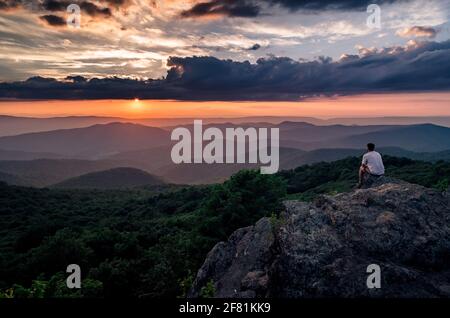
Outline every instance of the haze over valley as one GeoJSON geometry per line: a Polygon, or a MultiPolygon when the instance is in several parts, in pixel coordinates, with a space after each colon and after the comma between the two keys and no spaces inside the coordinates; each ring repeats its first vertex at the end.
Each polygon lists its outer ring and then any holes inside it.
{"type": "MultiPolygon", "coordinates": [[[[174,144],[171,140],[171,130],[182,125],[192,131],[192,119],[130,120],[114,118],[83,117],[51,118],[22,118],[2,116],[1,132],[4,136],[0,137],[0,180],[12,184],[43,187],[65,184],[65,187],[84,187],[83,180],[97,177],[105,180],[103,185],[93,182],[99,187],[111,187],[106,180],[118,178],[120,174],[114,174],[108,179],[107,175],[116,168],[128,168],[139,169],[139,176],[148,174],[164,183],[187,184],[204,184],[224,181],[239,170],[247,168],[258,168],[259,164],[173,164],[171,157],[171,150],[174,144]],[[15,126],[21,133],[14,135],[8,135],[6,127],[15,126]],[[75,182],[71,182],[72,178],[80,178],[75,182]],[[100,171],[99,175],[92,174],[100,171]]],[[[294,168],[301,165],[324,161],[332,161],[363,154],[365,145],[369,141],[377,144],[382,154],[428,161],[446,160],[450,159],[450,128],[430,123],[435,122],[445,123],[446,118],[382,118],[348,119],[323,120],[311,118],[256,117],[245,118],[205,119],[203,128],[216,127],[223,131],[227,128],[275,127],[280,129],[280,170],[294,168]],[[365,125],[354,125],[362,121],[365,125]]],[[[136,183],[130,182],[126,183],[128,187],[141,186],[144,178],[136,177],[136,183]]]]}

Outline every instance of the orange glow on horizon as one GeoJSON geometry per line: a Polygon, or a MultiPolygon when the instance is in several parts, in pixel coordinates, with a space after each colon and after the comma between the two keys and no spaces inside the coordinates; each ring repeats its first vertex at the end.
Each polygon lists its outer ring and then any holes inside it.
{"type": "Polygon", "coordinates": [[[186,117],[197,118],[258,116],[302,116],[323,118],[338,117],[372,117],[395,116],[450,116],[450,92],[442,93],[386,94],[348,96],[329,98],[324,97],[294,102],[227,102],[215,101],[209,102],[162,100],[142,100],[138,98],[131,100],[78,100],[74,101],[60,100],[32,101],[0,101],[0,115],[39,117],[66,116],[98,116],[136,118],[181,118],[186,117]]]}
{"type": "Polygon", "coordinates": [[[138,98],[136,98],[135,97],[134,102],[131,107],[133,107],[131,108],[137,111],[140,111],[142,108],[142,104],[138,98]]]}

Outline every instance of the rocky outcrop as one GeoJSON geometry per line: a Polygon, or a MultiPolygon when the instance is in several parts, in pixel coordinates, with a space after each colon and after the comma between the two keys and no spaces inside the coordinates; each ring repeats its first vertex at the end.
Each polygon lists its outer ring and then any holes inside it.
{"type": "Polygon", "coordinates": [[[371,188],[358,190],[333,196],[322,196],[311,203],[292,201],[285,202],[285,210],[278,219],[263,218],[253,226],[237,230],[227,241],[217,244],[209,253],[195,280],[189,296],[198,297],[203,286],[212,281],[215,287],[215,297],[442,297],[450,297],[450,198],[448,194],[396,180],[380,179],[371,188]],[[368,289],[367,280],[370,274],[366,270],[371,263],[380,267],[381,288],[368,289]]]}

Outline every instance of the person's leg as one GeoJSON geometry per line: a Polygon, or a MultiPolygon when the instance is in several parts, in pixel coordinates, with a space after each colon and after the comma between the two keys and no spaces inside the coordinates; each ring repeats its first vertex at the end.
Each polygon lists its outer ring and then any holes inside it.
{"type": "Polygon", "coordinates": [[[364,166],[361,166],[359,170],[359,178],[358,187],[361,187],[364,181],[364,178],[365,176],[368,172],[368,168],[364,166]]]}
{"type": "Polygon", "coordinates": [[[358,186],[359,188],[362,184],[363,179],[364,175],[364,170],[362,166],[359,169],[359,177],[358,186]]]}

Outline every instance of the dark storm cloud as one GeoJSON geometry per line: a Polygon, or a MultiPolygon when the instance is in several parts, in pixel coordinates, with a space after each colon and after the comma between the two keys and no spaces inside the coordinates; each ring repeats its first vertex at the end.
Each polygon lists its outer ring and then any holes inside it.
{"type": "Polygon", "coordinates": [[[254,1],[242,0],[214,0],[207,2],[199,3],[195,5],[190,9],[182,12],[181,15],[183,17],[196,17],[216,15],[235,17],[255,17],[259,15],[260,11],[260,7],[252,2],[254,1]]]}
{"type": "Polygon", "coordinates": [[[70,4],[78,4],[83,12],[93,17],[102,16],[108,17],[112,15],[112,10],[107,6],[110,5],[116,7],[128,3],[128,0],[111,0],[103,1],[105,6],[100,7],[92,2],[88,1],[72,0],[54,0],[36,1],[38,0],[31,1],[9,0],[0,0],[0,10],[5,9],[3,10],[19,7],[23,7],[33,11],[65,12],[70,4]]]}
{"type": "Polygon", "coordinates": [[[332,10],[365,10],[369,4],[380,4],[399,2],[409,0],[209,0],[195,5],[190,9],[182,12],[180,16],[187,17],[198,17],[215,15],[219,15],[231,17],[255,17],[261,14],[263,6],[279,6],[287,9],[291,11],[296,11],[300,10],[307,11],[332,10]]]}
{"type": "Polygon", "coordinates": [[[49,25],[54,26],[62,26],[66,25],[66,20],[63,18],[59,16],[53,15],[45,15],[40,17],[40,19],[41,19],[48,23],[49,25]]]}
{"type": "Polygon", "coordinates": [[[26,81],[0,84],[0,98],[74,99],[125,98],[134,98],[196,100],[297,100],[311,96],[326,95],[344,95],[370,93],[428,91],[450,90],[450,40],[445,42],[426,42],[407,47],[392,47],[360,56],[354,55],[345,57],[338,61],[334,61],[326,57],[313,61],[297,61],[284,57],[273,57],[259,60],[255,63],[218,59],[214,57],[171,57],[168,62],[170,68],[165,79],[145,81],[115,78],[99,79],[87,79],[80,77],[74,77],[64,81],[57,81],[53,79],[33,78],[26,81]]]}
{"type": "Polygon", "coordinates": [[[58,1],[50,0],[48,0],[43,2],[42,6],[45,10],[54,11],[65,11],[70,2],[58,1]]]}
{"type": "Polygon", "coordinates": [[[106,2],[116,6],[122,6],[130,2],[129,0],[106,0],[106,2]]]}
{"type": "Polygon", "coordinates": [[[81,2],[80,5],[81,10],[85,12],[91,16],[99,16],[97,15],[111,16],[112,14],[110,8],[101,8],[90,2],[84,1],[85,2],[81,2]]]}
{"type": "Polygon", "coordinates": [[[248,50],[253,51],[259,50],[261,47],[261,45],[257,43],[253,45],[249,48],[248,49],[248,50]]]}
{"type": "Polygon", "coordinates": [[[21,1],[15,0],[0,0],[0,10],[6,10],[18,7],[21,3],[21,1]]]}
{"type": "Polygon", "coordinates": [[[107,16],[111,16],[111,10],[107,7],[100,7],[91,2],[87,1],[65,1],[49,0],[45,0],[42,5],[43,9],[50,11],[66,11],[68,6],[73,3],[79,4],[81,10],[87,14],[91,16],[97,16],[102,15],[107,16]]]}
{"type": "Polygon", "coordinates": [[[267,2],[272,5],[278,5],[282,6],[291,10],[357,10],[366,9],[368,5],[372,4],[376,4],[381,5],[387,3],[401,2],[407,0],[257,0],[260,2],[267,2]]]}

